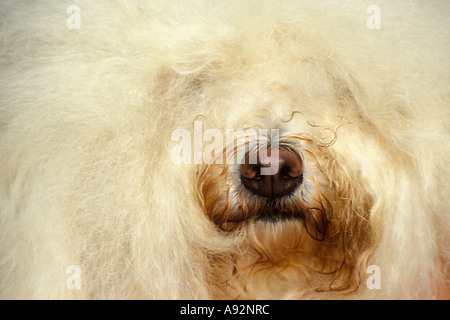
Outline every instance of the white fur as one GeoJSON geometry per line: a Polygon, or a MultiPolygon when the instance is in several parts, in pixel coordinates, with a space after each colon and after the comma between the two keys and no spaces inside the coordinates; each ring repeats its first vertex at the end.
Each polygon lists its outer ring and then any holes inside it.
{"type": "MultiPolygon", "coordinates": [[[[320,136],[321,132],[306,125],[302,116],[281,124],[297,110],[312,124],[338,129],[336,142],[332,147],[341,167],[373,201],[369,214],[376,241],[369,262],[380,267],[382,277],[381,290],[361,289],[356,298],[433,298],[439,295],[438,287],[447,287],[450,225],[449,214],[450,102],[448,1],[414,1],[396,5],[388,1],[259,1],[76,1],[81,10],[81,29],[69,30],[66,25],[68,1],[1,1],[0,97],[0,298],[212,298],[209,258],[216,253],[226,253],[234,247],[236,239],[222,235],[206,217],[195,201],[195,165],[175,165],[170,161],[171,133],[177,128],[191,129],[195,117],[203,115],[205,128],[231,129],[259,125],[320,136]],[[368,5],[377,4],[381,10],[381,28],[375,31],[366,27],[368,5]],[[67,288],[67,266],[81,267],[81,290],[67,288]]],[[[303,296],[292,289],[274,298],[303,296]]],[[[324,299],[326,292],[305,295],[324,299]]],[[[260,297],[271,297],[267,290],[260,297]]]]}

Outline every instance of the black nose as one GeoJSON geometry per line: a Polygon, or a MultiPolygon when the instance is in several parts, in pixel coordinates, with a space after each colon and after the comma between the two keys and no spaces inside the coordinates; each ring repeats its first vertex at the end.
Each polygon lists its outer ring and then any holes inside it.
{"type": "Polygon", "coordinates": [[[302,183],[303,173],[303,167],[302,160],[295,152],[281,147],[278,151],[278,155],[270,149],[261,149],[248,154],[245,159],[240,170],[242,183],[248,190],[257,195],[269,198],[281,197],[291,193],[302,183]],[[251,163],[253,158],[256,158],[255,164],[251,163]]]}

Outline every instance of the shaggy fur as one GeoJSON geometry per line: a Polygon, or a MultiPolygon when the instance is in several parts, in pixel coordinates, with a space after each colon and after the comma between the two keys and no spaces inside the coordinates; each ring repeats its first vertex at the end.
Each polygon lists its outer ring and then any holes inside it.
{"type": "Polygon", "coordinates": [[[447,298],[449,258],[450,102],[448,1],[245,1],[1,1],[0,96],[0,298],[170,298],[316,298],[447,298]],[[304,167],[303,183],[290,197],[269,205],[240,186],[237,164],[173,164],[171,132],[181,127],[192,132],[194,120],[202,121],[203,131],[254,128],[280,129],[281,142],[302,156],[304,167]],[[81,28],[72,30],[66,27],[68,5],[80,6],[81,28]],[[67,267],[75,265],[81,269],[81,288],[67,287],[67,267]],[[371,3],[380,6],[380,29],[369,29],[366,24],[371,3]],[[370,289],[366,284],[371,264],[380,267],[381,289],[370,289]],[[288,213],[295,218],[277,221],[257,218],[264,211],[288,213]]]}

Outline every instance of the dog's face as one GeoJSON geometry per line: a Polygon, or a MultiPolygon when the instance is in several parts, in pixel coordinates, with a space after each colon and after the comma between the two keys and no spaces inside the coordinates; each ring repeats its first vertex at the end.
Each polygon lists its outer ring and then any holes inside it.
{"type": "MultiPolygon", "coordinates": [[[[196,170],[196,182],[197,200],[204,214],[224,237],[237,239],[234,252],[221,255],[212,255],[211,263],[215,276],[213,280],[219,289],[218,296],[251,297],[261,283],[271,283],[270,279],[263,282],[257,280],[260,276],[278,278],[272,282],[274,289],[262,291],[274,294],[294,292],[300,287],[316,291],[355,291],[362,280],[359,268],[365,268],[368,251],[372,242],[370,226],[368,220],[372,199],[369,192],[358,175],[358,168],[350,167],[340,156],[338,141],[348,123],[340,117],[336,117],[334,126],[324,126],[309,122],[308,118],[315,115],[304,106],[277,108],[272,104],[255,110],[255,114],[245,121],[237,122],[231,130],[222,127],[223,139],[222,149],[215,149],[208,164],[199,165],[196,170]]],[[[238,111],[230,107],[230,113],[238,111]]]]}
{"type": "MultiPolygon", "coordinates": [[[[346,60],[357,61],[363,54],[339,53],[317,38],[297,38],[304,30],[288,27],[280,33],[270,30],[271,37],[246,38],[245,34],[238,40],[246,45],[238,46],[228,39],[214,40],[220,53],[205,61],[203,56],[182,57],[181,62],[202,60],[202,67],[172,75],[167,71],[158,83],[166,86],[161,104],[173,106],[182,115],[177,117],[175,127],[194,128],[190,135],[195,135],[196,121],[200,122],[198,133],[204,144],[199,146],[200,156],[189,176],[196,206],[195,216],[205,229],[215,231],[214,235],[198,240],[198,247],[204,248],[208,259],[207,277],[215,297],[236,298],[267,298],[340,297],[344,294],[355,292],[355,296],[372,295],[365,286],[368,267],[373,264],[383,269],[383,276],[390,274],[392,282],[398,282],[398,270],[385,268],[401,254],[409,261],[416,253],[388,253],[400,242],[409,245],[413,238],[410,230],[405,232],[402,224],[415,225],[411,205],[423,195],[413,196],[417,177],[412,156],[417,151],[406,133],[411,131],[410,122],[404,119],[414,119],[409,107],[380,79],[375,91],[369,74],[379,76],[376,63],[363,63],[364,70],[346,60]]],[[[418,216],[424,214],[428,207],[424,206],[418,216]]]]}

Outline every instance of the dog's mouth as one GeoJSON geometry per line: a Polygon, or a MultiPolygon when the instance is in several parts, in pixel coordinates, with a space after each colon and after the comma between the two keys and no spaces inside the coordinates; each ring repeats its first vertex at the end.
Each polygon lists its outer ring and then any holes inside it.
{"type": "Polygon", "coordinates": [[[217,220],[213,220],[222,231],[230,232],[235,230],[244,223],[259,223],[278,224],[288,222],[299,223],[303,223],[308,234],[314,239],[320,241],[324,240],[327,223],[326,214],[324,208],[316,207],[307,207],[296,200],[294,195],[289,196],[273,198],[265,198],[259,197],[256,199],[244,201],[247,203],[242,205],[237,214],[233,214],[229,216],[223,215],[219,216],[217,220]]]}
{"type": "Polygon", "coordinates": [[[297,206],[287,205],[283,205],[281,199],[269,199],[263,206],[255,218],[259,221],[263,221],[275,223],[288,220],[299,220],[304,219],[305,215],[304,211],[301,207],[297,206]]]}
{"type": "Polygon", "coordinates": [[[310,190],[320,190],[309,182],[305,186],[303,156],[295,146],[284,141],[276,149],[273,145],[265,148],[257,148],[245,154],[243,160],[238,167],[232,166],[206,166],[199,174],[207,179],[200,179],[201,202],[209,219],[223,231],[231,232],[252,223],[268,223],[273,224],[289,222],[304,224],[307,231],[313,238],[320,241],[324,239],[329,211],[329,204],[321,192],[314,194],[310,190]]]}
{"type": "Polygon", "coordinates": [[[237,196],[239,206],[238,210],[224,211],[213,220],[218,225],[221,230],[229,232],[235,230],[245,223],[255,223],[282,224],[286,222],[299,223],[303,223],[306,230],[313,239],[320,241],[324,240],[327,223],[326,210],[319,202],[316,206],[308,206],[303,199],[300,186],[297,186],[291,193],[281,196],[264,197],[253,194],[242,184],[237,196]]]}

